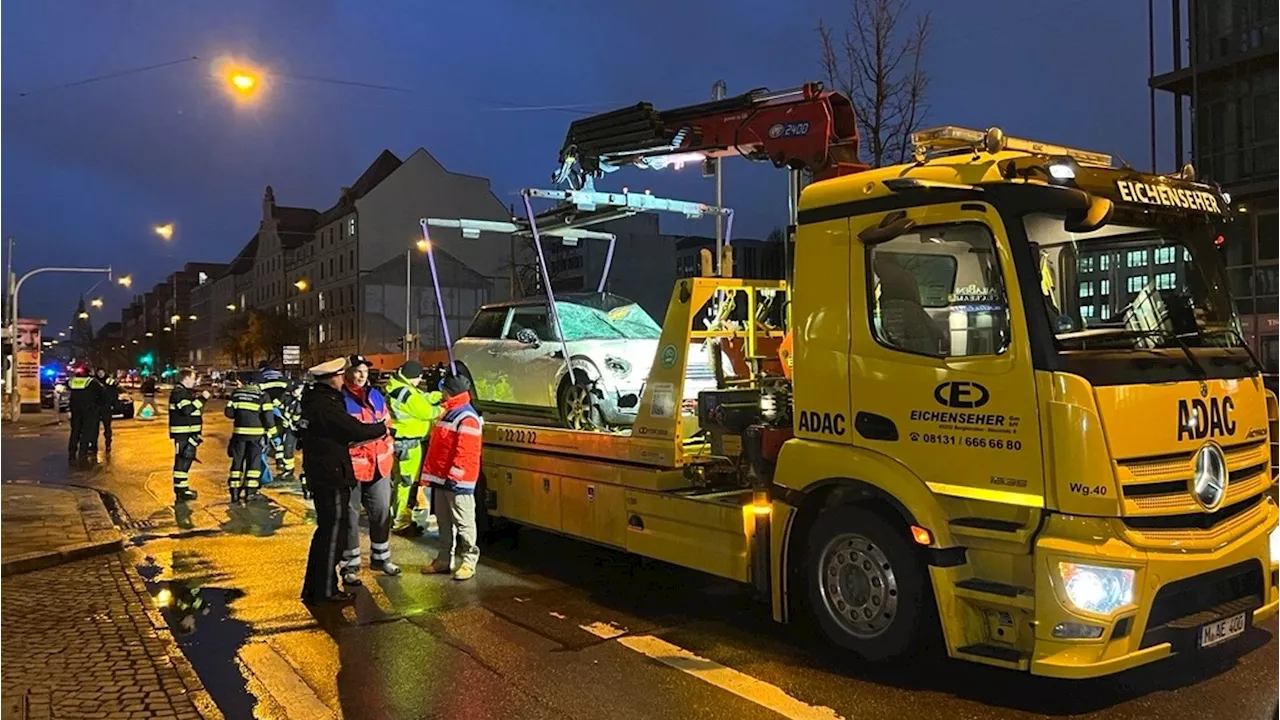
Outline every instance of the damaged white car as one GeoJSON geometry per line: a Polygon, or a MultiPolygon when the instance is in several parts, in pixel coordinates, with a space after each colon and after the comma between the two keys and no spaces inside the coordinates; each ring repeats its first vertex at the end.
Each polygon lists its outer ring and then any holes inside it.
{"type": "MultiPolygon", "coordinates": [[[[556,296],[556,311],[565,336],[562,344],[543,297],[482,306],[465,335],[454,344],[453,353],[460,371],[473,381],[473,400],[483,411],[544,418],[574,429],[602,429],[631,426],[636,418],[642,392],[656,354],[662,328],[635,302],[610,293],[573,293],[556,296]],[[574,377],[567,374],[563,349],[567,346],[574,377]]],[[[689,348],[685,387],[685,399],[696,398],[699,391],[716,387],[715,375],[701,342],[689,348]]]]}

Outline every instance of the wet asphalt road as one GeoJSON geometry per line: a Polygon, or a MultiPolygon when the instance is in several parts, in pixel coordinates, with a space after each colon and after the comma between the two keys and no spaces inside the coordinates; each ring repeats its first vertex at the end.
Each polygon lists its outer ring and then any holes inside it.
{"type": "Polygon", "coordinates": [[[393,538],[393,558],[406,569],[398,579],[365,570],[365,587],[354,606],[309,609],[296,600],[314,515],[292,488],[271,487],[269,505],[247,509],[228,507],[224,489],[226,424],[216,403],[207,414],[206,442],[191,478],[201,497],[175,515],[169,481],[170,451],[163,422],[116,421],[115,454],[92,468],[68,469],[62,429],[6,431],[0,456],[4,482],[68,483],[103,490],[132,543],[126,558],[158,598],[203,599],[203,609],[186,614],[173,599],[165,613],[185,653],[227,717],[474,718],[948,718],[1273,718],[1277,701],[1277,629],[1275,620],[1228,645],[1095,681],[1067,683],[933,657],[893,667],[863,667],[827,651],[796,627],[775,625],[747,589],[713,578],[527,529],[497,537],[486,549],[476,581],[461,583],[417,573],[434,556],[428,540],[393,538]]]}

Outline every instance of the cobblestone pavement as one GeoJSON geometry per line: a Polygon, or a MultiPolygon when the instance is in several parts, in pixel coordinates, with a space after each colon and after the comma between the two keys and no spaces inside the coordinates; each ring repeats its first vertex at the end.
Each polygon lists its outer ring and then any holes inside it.
{"type": "Polygon", "coordinates": [[[132,720],[138,718],[196,719],[220,716],[177,649],[160,616],[150,609],[150,600],[117,553],[90,558],[5,579],[0,610],[0,630],[4,638],[0,659],[0,690],[5,698],[6,720],[21,697],[26,718],[83,718],[87,720],[132,720]]]}

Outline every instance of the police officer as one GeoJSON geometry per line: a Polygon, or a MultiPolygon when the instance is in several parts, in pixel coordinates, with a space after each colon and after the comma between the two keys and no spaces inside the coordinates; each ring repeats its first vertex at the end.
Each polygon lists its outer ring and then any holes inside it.
{"type": "Polygon", "coordinates": [[[302,461],[305,476],[313,494],[316,513],[316,529],[311,542],[301,596],[305,604],[349,601],[355,596],[351,593],[339,590],[337,572],[339,545],[345,545],[351,523],[355,522],[349,511],[352,490],[357,485],[348,445],[382,437],[387,433],[384,423],[365,424],[348,414],[341,390],[346,362],[339,358],[311,368],[310,372],[317,381],[304,392],[301,399],[300,444],[304,452],[302,461]]]}
{"type": "Polygon", "coordinates": [[[110,374],[103,368],[98,368],[96,372],[96,378],[102,387],[101,415],[102,433],[105,444],[105,451],[110,454],[112,447],[112,422],[114,409],[119,398],[120,386],[114,374],[110,374]]]}
{"type": "Polygon", "coordinates": [[[179,382],[174,387],[169,397],[169,434],[174,443],[173,487],[176,501],[180,502],[196,499],[197,493],[189,488],[189,470],[196,459],[197,449],[202,440],[202,408],[211,395],[206,389],[197,396],[192,391],[195,384],[194,370],[186,369],[179,372],[179,382]]]}
{"type": "Polygon", "coordinates": [[[277,435],[273,402],[252,380],[232,393],[223,413],[233,420],[233,428],[228,447],[228,454],[231,458],[228,484],[232,503],[257,499],[262,469],[260,462],[264,448],[264,443],[273,441],[277,435]]]}
{"type": "Polygon", "coordinates": [[[97,447],[98,423],[100,417],[103,391],[102,385],[88,373],[86,368],[80,366],[69,382],[71,422],[68,450],[69,459],[73,460],[86,457],[92,454],[96,456],[97,447]]]}

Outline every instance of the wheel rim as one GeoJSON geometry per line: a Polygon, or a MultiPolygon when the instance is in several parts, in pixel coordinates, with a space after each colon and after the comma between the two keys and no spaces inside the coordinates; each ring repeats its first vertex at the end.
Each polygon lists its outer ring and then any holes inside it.
{"type": "Polygon", "coordinates": [[[565,414],[566,424],[573,429],[590,429],[595,426],[592,417],[593,404],[588,390],[584,387],[575,384],[567,388],[565,398],[565,414]]]}
{"type": "Polygon", "coordinates": [[[896,615],[899,592],[892,566],[882,549],[864,536],[847,532],[832,538],[823,549],[819,562],[821,594],[828,613],[851,635],[865,639],[873,638],[883,633],[891,626],[896,615]]]}

